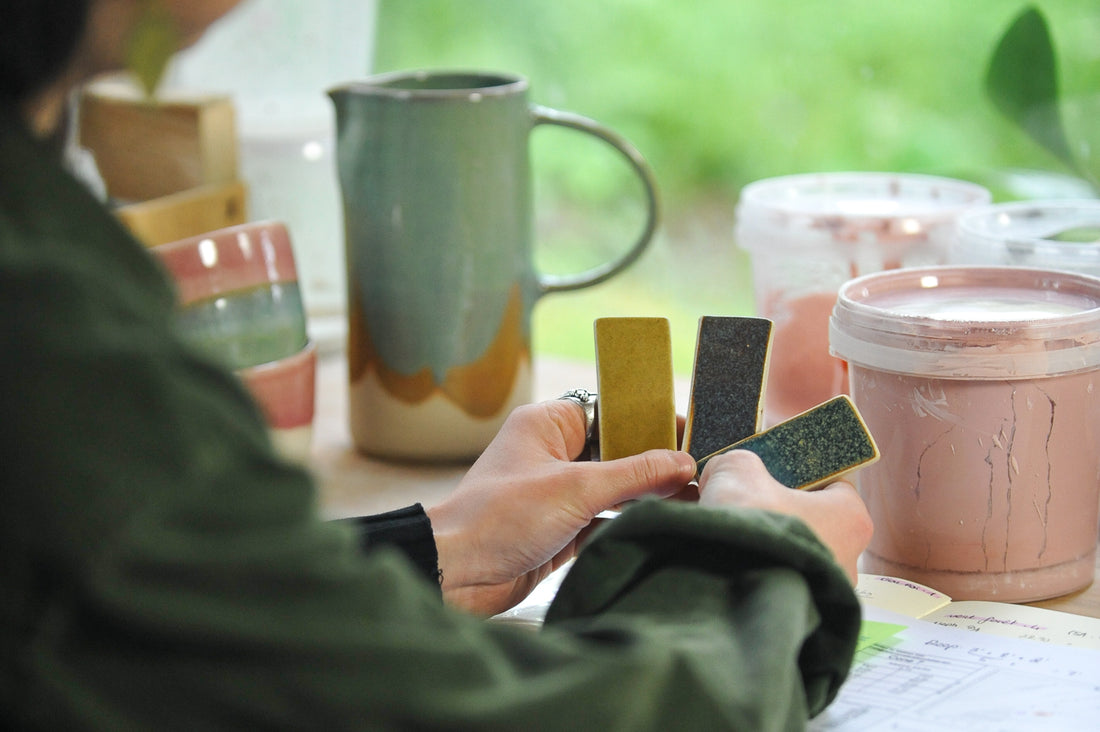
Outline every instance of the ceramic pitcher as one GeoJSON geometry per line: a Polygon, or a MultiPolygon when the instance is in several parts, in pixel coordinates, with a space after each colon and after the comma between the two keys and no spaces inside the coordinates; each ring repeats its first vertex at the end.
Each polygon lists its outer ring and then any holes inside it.
{"type": "Polygon", "coordinates": [[[422,71],[379,75],[330,90],[337,121],[337,163],[344,210],[348,282],[349,414],[353,439],[359,449],[374,456],[411,460],[465,460],[478,456],[511,410],[532,398],[530,321],[533,305],[544,294],[588,287],[608,279],[637,259],[650,242],[657,222],[657,198],[652,173],[639,152],[616,133],[587,118],[531,104],[525,78],[505,73],[422,71]],[[647,220],[639,237],[617,258],[593,269],[568,276],[552,276],[536,271],[533,261],[532,204],[529,135],[538,125],[557,125],[593,134],[623,154],[642,181],[647,199],[647,220]]]}

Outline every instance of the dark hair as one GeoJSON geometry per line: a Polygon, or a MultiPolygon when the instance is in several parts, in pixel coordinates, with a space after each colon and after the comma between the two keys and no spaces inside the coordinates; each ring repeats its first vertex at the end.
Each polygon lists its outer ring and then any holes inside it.
{"type": "Polygon", "coordinates": [[[0,15],[0,97],[12,100],[22,100],[51,81],[61,71],[72,55],[84,29],[91,0],[4,0],[0,15]]]}

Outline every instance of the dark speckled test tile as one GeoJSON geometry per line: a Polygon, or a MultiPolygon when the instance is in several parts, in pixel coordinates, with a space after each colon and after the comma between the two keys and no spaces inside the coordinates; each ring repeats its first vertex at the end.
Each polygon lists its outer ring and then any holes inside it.
{"type": "Polygon", "coordinates": [[[822,487],[859,467],[872,463],[879,458],[879,451],[862,417],[849,397],[842,395],[778,424],[767,430],[715,452],[697,462],[700,475],[707,461],[719,454],[736,449],[746,449],[759,455],[770,473],[781,483],[789,487],[806,490],[822,487]]]}
{"type": "Polygon", "coordinates": [[[760,430],[763,414],[763,400],[772,335],[772,322],[765,318],[704,316],[699,321],[691,388],[686,418],[683,449],[698,460],[727,446],[756,434],[760,430]]]}

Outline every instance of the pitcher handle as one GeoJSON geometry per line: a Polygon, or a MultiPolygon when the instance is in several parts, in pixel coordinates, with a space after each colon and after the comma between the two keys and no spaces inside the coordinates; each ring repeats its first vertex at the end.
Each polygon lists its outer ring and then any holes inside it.
{"type": "Polygon", "coordinates": [[[562,126],[591,134],[607,143],[623,155],[642,181],[646,196],[647,218],[643,230],[632,246],[621,256],[596,267],[577,273],[565,275],[538,275],[542,294],[575,290],[604,282],[636,261],[651,242],[657,228],[659,216],[659,206],[655,178],[650,166],[637,149],[619,134],[591,119],[582,116],[537,105],[531,105],[535,125],[544,124],[562,126]]]}

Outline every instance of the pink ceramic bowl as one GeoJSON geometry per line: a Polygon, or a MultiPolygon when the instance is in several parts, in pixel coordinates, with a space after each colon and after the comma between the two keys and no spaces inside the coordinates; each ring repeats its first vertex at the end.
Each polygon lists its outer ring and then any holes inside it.
{"type": "Polygon", "coordinates": [[[256,400],[266,419],[277,450],[288,459],[303,462],[309,457],[312,440],[312,428],[315,406],[316,368],[317,356],[316,345],[310,341],[303,349],[289,357],[243,369],[236,372],[256,400]]]}
{"type": "Polygon", "coordinates": [[[288,231],[284,224],[274,221],[259,221],[225,228],[154,247],[153,251],[157,254],[176,280],[181,305],[186,305],[230,292],[239,291],[275,282],[284,283],[296,282],[298,278],[294,256],[288,231]]]}
{"type": "Polygon", "coordinates": [[[177,325],[185,339],[235,372],[250,391],[265,416],[277,450],[289,459],[305,460],[310,452],[315,399],[316,347],[307,337],[304,309],[299,292],[295,259],[288,230],[280,221],[258,221],[221,229],[152,248],[173,279],[178,293],[177,325]]]}
{"type": "Polygon", "coordinates": [[[288,357],[304,348],[307,342],[306,317],[298,284],[295,260],[287,228],[278,221],[261,221],[221,229],[156,247],[152,250],[166,268],[176,284],[179,302],[178,324],[182,334],[196,346],[232,369],[251,367],[288,357]]]}

